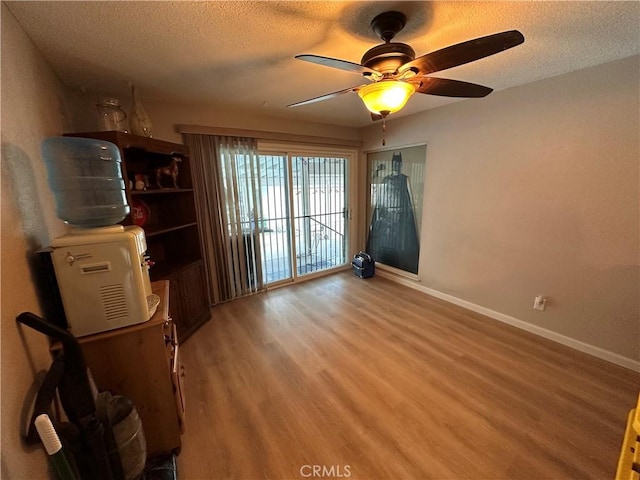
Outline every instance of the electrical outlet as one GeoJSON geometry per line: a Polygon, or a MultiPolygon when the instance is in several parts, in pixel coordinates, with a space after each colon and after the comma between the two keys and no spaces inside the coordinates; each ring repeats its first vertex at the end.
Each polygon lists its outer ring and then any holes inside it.
{"type": "Polygon", "coordinates": [[[536,297],[535,297],[534,301],[533,308],[537,310],[544,311],[546,306],[547,299],[541,295],[540,295],[536,297]]]}

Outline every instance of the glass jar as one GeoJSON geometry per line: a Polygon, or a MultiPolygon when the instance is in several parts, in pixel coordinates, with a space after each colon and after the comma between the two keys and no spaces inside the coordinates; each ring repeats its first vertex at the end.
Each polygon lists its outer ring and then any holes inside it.
{"type": "Polygon", "coordinates": [[[127,115],[121,107],[118,98],[101,97],[98,102],[97,107],[97,123],[99,131],[120,131],[126,133],[128,133],[126,122],[127,115]]]}

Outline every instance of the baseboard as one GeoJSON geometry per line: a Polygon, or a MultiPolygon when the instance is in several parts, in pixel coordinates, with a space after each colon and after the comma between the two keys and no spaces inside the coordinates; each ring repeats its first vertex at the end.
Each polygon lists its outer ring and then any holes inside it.
{"type": "Polygon", "coordinates": [[[558,333],[523,321],[516,318],[490,309],[439,291],[424,286],[417,282],[377,268],[376,274],[380,276],[456,305],[529,332],[582,352],[640,373],[640,362],[609,351],[574,339],[558,333]]]}

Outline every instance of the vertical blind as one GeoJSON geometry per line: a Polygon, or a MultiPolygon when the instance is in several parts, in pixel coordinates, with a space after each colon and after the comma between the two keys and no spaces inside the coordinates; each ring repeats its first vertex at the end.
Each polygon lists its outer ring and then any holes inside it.
{"type": "Polygon", "coordinates": [[[257,225],[261,209],[261,203],[257,193],[256,183],[259,172],[256,143],[254,139],[191,134],[184,134],[185,141],[191,152],[197,213],[201,221],[201,244],[213,303],[217,303],[255,292],[263,288],[262,273],[260,266],[260,251],[257,239],[257,225]]]}
{"type": "Polygon", "coordinates": [[[261,206],[259,190],[260,167],[255,140],[237,137],[224,137],[216,136],[214,139],[218,160],[221,166],[221,190],[224,196],[225,207],[224,212],[230,247],[227,262],[229,271],[233,272],[232,279],[233,297],[255,292],[262,288],[262,270],[259,266],[261,254],[258,242],[258,222],[261,217],[261,206]]]}

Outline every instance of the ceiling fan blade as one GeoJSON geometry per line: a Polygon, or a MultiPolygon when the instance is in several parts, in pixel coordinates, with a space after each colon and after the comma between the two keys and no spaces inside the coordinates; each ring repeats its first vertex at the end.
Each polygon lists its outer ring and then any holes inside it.
{"type": "Polygon", "coordinates": [[[447,69],[474,61],[503,51],[518,45],[524,42],[524,36],[518,30],[513,30],[478,38],[454,45],[421,56],[412,61],[406,63],[398,69],[399,73],[403,73],[410,69],[417,70],[417,73],[423,75],[447,69]]]}
{"type": "Polygon", "coordinates": [[[338,96],[342,94],[353,92],[357,92],[362,86],[363,85],[353,87],[334,92],[316,97],[299,102],[291,104],[286,107],[296,107],[310,104],[330,99],[338,96]]]}
{"type": "Polygon", "coordinates": [[[343,60],[309,54],[303,54],[299,55],[296,55],[295,58],[301,60],[325,66],[365,75],[374,75],[379,73],[374,70],[355,63],[343,60]]]}
{"type": "Polygon", "coordinates": [[[371,112],[371,117],[372,121],[376,121],[380,120],[384,118],[384,116],[380,114],[378,114],[371,112]]]}
{"type": "Polygon", "coordinates": [[[485,86],[457,80],[429,77],[416,76],[411,79],[411,83],[416,86],[416,92],[433,95],[450,97],[473,98],[479,98],[484,97],[491,93],[493,89],[485,86]]]}

